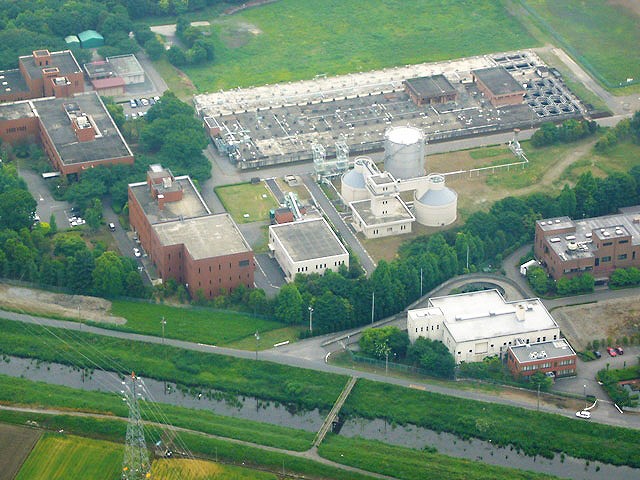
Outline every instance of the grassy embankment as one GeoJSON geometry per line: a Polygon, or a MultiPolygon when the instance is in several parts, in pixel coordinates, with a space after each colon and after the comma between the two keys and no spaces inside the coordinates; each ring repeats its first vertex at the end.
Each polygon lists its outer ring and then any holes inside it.
{"type": "MultiPolygon", "coordinates": [[[[419,63],[535,46],[536,42],[506,10],[501,1],[472,0],[464,3],[453,3],[442,0],[427,2],[419,0],[354,0],[347,2],[336,0],[324,1],[322,9],[312,0],[283,0],[226,17],[199,15],[198,20],[210,20],[210,30],[215,41],[215,61],[211,63],[196,67],[185,67],[184,71],[196,86],[199,92],[209,92],[236,87],[308,79],[320,74],[333,75],[372,70],[401,65],[419,63]],[[501,33],[496,36],[496,27],[499,23],[501,33]]],[[[170,77],[167,84],[173,89],[173,83],[170,77]]]]}
{"type": "Polygon", "coordinates": [[[439,394],[408,389],[397,386],[359,380],[344,406],[344,413],[365,418],[383,418],[392,423],[416,425],[436,431],[446,431],[463,438],[472,437],[489,441],[498,446],[507,446],[511,445],[529,455],[539,455],[549,457],[563,452],[574,457],[639,468],[640,460],[637,455],[637,446],[640,441],[640,431],[589,422],[579,422],[572,418],[499,404],[494,404],[457,398],[453,410],[451,397],[439,394]]]}
{"type": "Polygon", "coordinates": [[[346,382],[346,377],[311,370],[296,368],[268,362],[260,362],[203,352],[186,350],[159,344],[151,344],[51,328],[46,330],[39,326],[0,319],[0,329],[4,332],[0,337],[0,353],[61,363],[89,369],[100,368],[112,371],[120,365],[128,372],[135,371],[138,375],[200,389],[215,389],[233,395],[246,395],[283,403],[292,403],[301,408],[329,410],[346,382]]]}

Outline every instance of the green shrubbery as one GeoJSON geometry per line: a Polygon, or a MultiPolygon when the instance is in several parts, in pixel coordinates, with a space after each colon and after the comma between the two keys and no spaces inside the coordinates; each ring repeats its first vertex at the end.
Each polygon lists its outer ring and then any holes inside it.
{"type": "Polygon", "coordinates": [[[639,393],[632,394],[620,385],[619,382],[629,380],[640,379],[640,366],[634,366],[621,369],[605,369],[598,371],[597,378],[603,385],[603,387],[607,392],[613,402],[620,406],[628,406],[633,407],[638,406],[639,393]]]}

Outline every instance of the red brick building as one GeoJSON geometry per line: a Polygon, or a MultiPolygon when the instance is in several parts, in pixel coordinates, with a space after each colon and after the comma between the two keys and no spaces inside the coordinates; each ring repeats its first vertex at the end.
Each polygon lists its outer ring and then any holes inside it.
{"type": "Polygon", "coordinates": [[[0,72],[0,102],[9,102],[54,96],[59,97],[64,96],[69,97],[74,94],[84,92],[84,79],[83,72],[71,51],[50,52],[45,49],[33,51],[32,55],[19,57],[19,68],[0,72]]]}
{"type": "Polygon", "coordinates": [[[79,175],[85,170],[100,165],[121,163],[132,164],[134,160],[133,155],[102,101],[95,92],[78,93],[71,97],[50,97],[17,102],[0,104],[0,138],[9,143],[28,139],[39,140],[53,166],[64,175],[79,175]]]}
{"type": "Polygon", "coordinates": [[[499,107],[511,105],[517,105],[522,104],[525,92],[525,88],[514,79],[504,67],[492,67],[473,71],[471,73],[478,88],[491,103],[495,107],[499,107]]]}
{"type": "Polygon", "coordinates": [[[405,90],[416,105],[436,104],[456,101],[458,93],[445,76],[441,75],[435,75],[408,79],[403,82],[405,90]]]}
{"type": "Polygon", "coordinates": [[[620,213],[605,216],[572,221],[568,216],[536,221],[534,255],[555,281],[564,277],[568,278],[584,273],[591,273],[597,281],[606,281],[616,268],[640,267],[640,206],[621,208],[620,213]]]}
{"type": "Polygon", "coordinates": [[[140,242],[163,281],[173,278],[178,283],[185,284],[192,298],[201,295],[210,299],[222,293],[226,293],[241,285],[251,289],[254,285],[255,258],[253,252],[229,214],[212,214],[188,176],[174,177],[171,171],[158,165],[151,165],[147,175],[147,181],[129,185],[129,215],[131,227],[137,234],[140,242]]]}
{"type": "Polygon", "coordinates": [[[507,353],[507,365],[512,374],[516,378],[528,377],[539,371],[540,372],[555,377],[576,376],[576,353],[564,338],[557,340],[545,342],[509,346],[507,353]]]}

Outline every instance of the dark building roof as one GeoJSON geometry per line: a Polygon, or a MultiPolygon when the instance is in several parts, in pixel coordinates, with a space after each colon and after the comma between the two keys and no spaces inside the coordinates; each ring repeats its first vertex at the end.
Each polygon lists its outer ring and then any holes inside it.
{"type": "Polygon", "coordinates": [[[478,79],[491,91],[493,95],[501,95],[524,92],[523,86],[516,81],[507,71],[504,67],[493,67],[489,68],[472,71],[472,74],[478,79]]]}
{"type": "Polygon", "coordinates": [[[415,94],[425,98],[437,97],[448,94],[448,95],[456,93],[455,89],[444,75],[439,74],[439,75],[428,76],[408,79],[404,82],[415,94]]]}
{"type": "Polygon", "coordinates": [[[68,165],[80,163],[132,156],[131,152],[116,127],[96,92],[88,92],[80,94],[76,94],[73,98],[49,98],[32,100],[43,125],[54,144],[64,164],[68,165]],[[90,116],[98,130],[95,140],[84,142],[79,142],[62,105],[75,102],[82,112],[90,116]]]}
{"type": "Polygon", "coordinates": [[[0,95],[6,95],[18,92],[29,92],[29,89],[19,69],[11,69],[13,70],[0,71],[0,95]]]}
{"type": "MultiPolygon", "coordinates": [[[[66,51],[54,52],[50,52],[50,58],[48,67],[58,67],[60,76],[64,76],[73,73],[80,73],[82,71],[71,51],[67,50],[66,51]]],[[[24,65],[28,73],[31,78],[42,78],[42,67],[37,65],[33,55],[19,57],[20,63],[24,65]]]]}

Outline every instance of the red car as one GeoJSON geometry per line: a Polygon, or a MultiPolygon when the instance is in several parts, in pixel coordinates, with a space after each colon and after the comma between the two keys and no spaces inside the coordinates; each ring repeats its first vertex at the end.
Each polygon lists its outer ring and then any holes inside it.
{"type": "Polygon", "coordinates": [[[610,356],[612,357],[616,357],[618,355],[615,349],[611,347],[607,347],[607,351],[610,356]]]}

